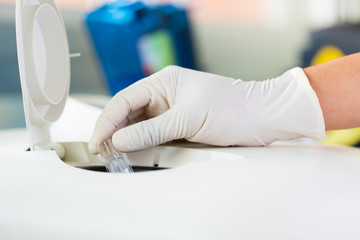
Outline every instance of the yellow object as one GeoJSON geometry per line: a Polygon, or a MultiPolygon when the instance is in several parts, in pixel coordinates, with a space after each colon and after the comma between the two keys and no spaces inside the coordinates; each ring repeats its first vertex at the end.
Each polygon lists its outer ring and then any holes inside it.
{"type": "MultiPolygon", "coordinates": [[[[322,142],[326,144],[339,145],[353,146],[360,142],[360,128],[352,128],[354,129],[337,130],[331,131],[327,131],[327,139],[322,142]]],[[[345,56],[341,49],[333,45],[324,45],[315,55],[311,62],[311,65],[315,65],[323,63],[340,57],[345,56]]]]}
{"type": "Polygon", "coordinates": [[[350,129],[338,130],[331,131],[327,131],[326,136],[327,134],[327,139],[322,142],[326,144],[336,145],[340,145],[353,146],[359,143],[360,141],[360,128],[354,128],[350,129]]]}
{"type": "Polygon", "coordinates": [[[311,65],[315,65],[323,63],[340,57],[345,56],[341,49],[333,45],[324,45],[314,56],[314,57],[311,62],[311,65]]]}

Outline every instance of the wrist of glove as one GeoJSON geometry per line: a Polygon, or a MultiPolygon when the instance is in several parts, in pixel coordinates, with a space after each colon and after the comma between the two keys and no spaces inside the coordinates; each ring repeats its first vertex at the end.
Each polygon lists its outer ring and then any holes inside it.
{"type": "Polygon", "coordinates": [[[279,77],[259,82],[251,81],[249,82],[193,70],[170,66],[146,78],[139,81],[115,95],[98,119],[94,132],[89,144],[89,148],[92,153],[97,153],[97,145],[111,137],[116,148],[125,152],[135,151],[147,148],[176,139],[184,138],[190,141],[222,146],[234,145],[243,146],[259,146],[268,144],[279,139],[292,139],[300,137],[325,138],[325,127],[321,109],[316,94],[312,89],[305,74],[301,68],[295,68],[288,71],[279,77]]]}

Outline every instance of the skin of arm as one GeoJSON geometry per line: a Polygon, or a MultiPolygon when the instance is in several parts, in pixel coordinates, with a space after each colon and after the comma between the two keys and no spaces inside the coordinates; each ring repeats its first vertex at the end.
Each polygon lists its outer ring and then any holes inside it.
{"type": "Polygon", "coordinates": [[[360,125],[360,53],[356,53],[321,64],[303,69],[308,78],[310,85],[316,93],[321,106],[324,118],[326,130],[332,130],[359,127],[360,125]]]}

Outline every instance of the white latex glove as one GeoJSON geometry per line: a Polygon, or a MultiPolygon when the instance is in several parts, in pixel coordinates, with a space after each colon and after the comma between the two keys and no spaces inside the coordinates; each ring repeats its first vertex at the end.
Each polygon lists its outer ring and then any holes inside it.
{"type": "Polygon", "coordinates": [[[301,68],[295,68],[288,71],[278,78],[257,82],[253,81],[249,82],[193,70],[170,66],[146,78],[139,81],[115,95],[97,121],[93,135],[89,144],[89,148],[92,153],[97,153],[97,145],[111,137],[114,145],[118,150],[127,152],[140,150],[176,139],[184,138],[189,141],[222,146],[234,145],[245,146],[256,146],[265,145],[279,139],[292,139],[300,137],[325,138],[325,127],[321,109],[316,94],[312,89],[305,74],[301,68]]]}

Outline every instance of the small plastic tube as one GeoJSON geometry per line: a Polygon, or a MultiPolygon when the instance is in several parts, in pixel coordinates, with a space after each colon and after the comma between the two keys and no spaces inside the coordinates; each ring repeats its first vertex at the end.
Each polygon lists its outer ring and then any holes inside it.
{"type": "Polygon", "coordinates": [[[98,146],[98,150],[100,154],[100,158],[104,164],[108,172],[121,173],[130,173],[134,172],[129,162],[125,153],[117,151],[114,147],[111,140],[109,138],[108,140],[104,142],[98,146]]]}

